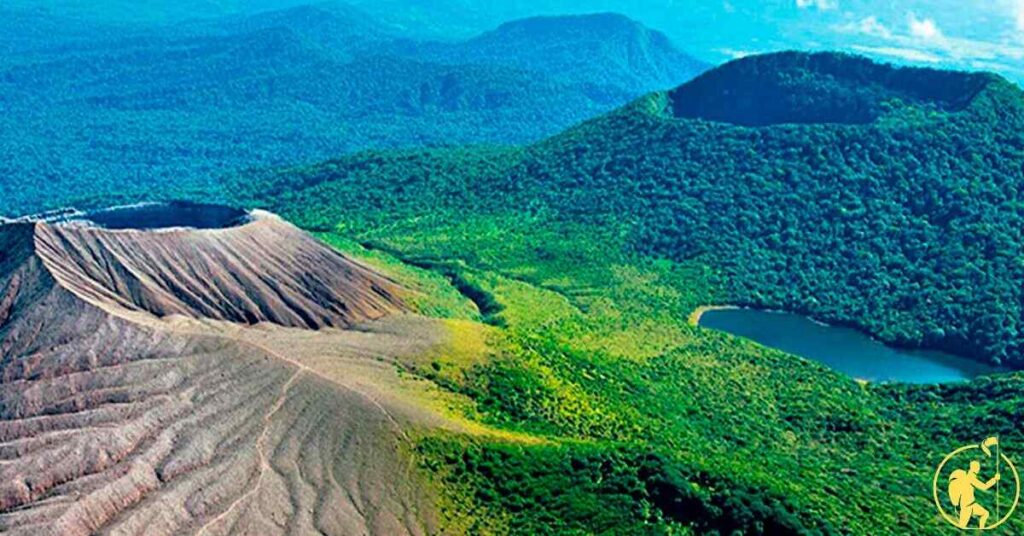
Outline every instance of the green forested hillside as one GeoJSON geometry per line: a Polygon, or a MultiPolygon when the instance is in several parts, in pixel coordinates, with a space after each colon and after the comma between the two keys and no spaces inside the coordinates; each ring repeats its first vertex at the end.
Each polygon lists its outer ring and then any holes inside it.
{"type": "MultiPolygon", "coordinates": [[[[1019,88],[995,76],[894,69],[844,55],[790,53],[755,57],[728,64],[675,91],[655,94],[533,146],[362,153],[310,167],[245,174],[231,188],[241,203],[269,207],[311,229],[356,241],[449,276],[487,306],[480,318],[496,326],[493,357],[471,365],[442,359],[418,374],[473,401],[472,418],[546,439],[538,446],[455,438],[425,438],[420,447],[424,465],[446,485],[452,502],[447,522],[463,530],[526,533],[556,528],[558,532],[820,534],[940,533],[949,530],[933,509],[930,478],[944,452],[994,434],[1010,445],[1021,441],[1021,375],[1007,374],[956,385],[920,386],[859,384],[822,366],[686,324],[686,314],[702,303],[734,303],[790,309],[857,326],[892,342],[950,349],[976,358],[1021,367],[1021,237],[1024,98],[1019,88]],[[822,116],[749,116],[764,107],[731,109],[730,122],[720,121],[720,97],[739,86],[753,98],[768,98],[784,88],[796,102],[815,103],[822,116]],[[676,111],[682,95],[709,101],[686,103],[686,115],[676,111]],[[858,102],[869,115],[845,113],[847,102],[858,102]]],[[[1009,532],[1024,530],[1016,517],[1009,532]]]]}
{"type": "Polygon", "coordinates": [[[910,105],[927,110],[960,111],[989,83],[997,81],[994,75],[915,68],[899,68],[875,63],[865,58],[833,54],[811,54],[791,52],[764,57],[751,57],[735,61],[726,69],[715,70],[670,92],[671,113],[679,118],[698,118],[750,126],[790,123],[869,123],[901,106],[910,105]],[[756,80],[756,84],[746,84],[745,80],[756,80]]]}
{"type": "MultiPolygon", "coordinates": [[[[297,195],[312,197],[336,191],[352,170],[401,165],[392,175],[413,206],[422,198],[434,205],[515,206],[525,212],[546,211],[565,221],[598,221],[612,216],[626,225],[630,249],[640,254],[706,262],[717,269],[727,301],[807,312],[824,319],[857,325],[888,341],[906,345],[942,348],[996,363],[1022,366],[1021,302],[1022,258],[1022,166],[1024,162],[1024,99],[1018,87],[996,77],[880,67],[852,57],[782,54],[758,57],[726,65],[673,92],[648,96],[619,111],[502,158],[479,173],[472,167],[453,178],[442,174],[437,182],[457,180],[465,190],[435,191],[432,183],[417,183],[426,155],[366,155],[326,165],[297,179],[287,174],[280,180],[322,183],[297,195]],[[680,98],[711,94],[707,103],[689,100],[690,110],[713,110],[716,105],[709,84],[765,89],[767,99],[778,89],[749,76],[754,71],[782,80],[804,100],[817,100],[837,111],[851,97],[882,114],[865,124],[860,117],[838,118],[826,112],[823,122],[780,123],[753,128],[727,122],[676,116],[680,98]],[[858,67],[892,74],[873,85],[861,84],[852,74],[858,67]],[[931,82],[950,94],[925,94],[914,75],[951,82],[931,82]],[[814,67],[826,59],[832,64],[850,63],[841,78],[814,67]]],[[[737,117],[744,124],[760,124],[765,117],[737,117]]],[[[399,204],[389,193],[377,192],[384,203],[399,204]]]]}

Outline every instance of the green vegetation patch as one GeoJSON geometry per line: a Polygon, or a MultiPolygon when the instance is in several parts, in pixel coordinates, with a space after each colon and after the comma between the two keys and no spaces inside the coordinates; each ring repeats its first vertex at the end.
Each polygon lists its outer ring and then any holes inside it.
{"type": "Polygon", "coordinates": [[[577,443],[525,447],[521,445],[449,438],[432,438],[419,443],[419,454],[424,465],[440,478],[451,494],[458,496],[459,509],[447,512],[449,526],[460,523],[469,533],[675,535],[699,533],[742,534],[839,534],[832,526],[810,524],[793,504],[781,497],[771,497],[704,474],[690,472],[667,457],[623,447],[577,443]]]}
{"type": "MultiPolygon", "coordinates": [[[[949,530],[932,505],[931,472],[945,453],[998,432],[1008,445],[1024,440],[1015,429],[1024,416],[1017,373],[948,386],[863,385],[815,363],[686,323],[689,313],[698,305],[733,303],[787,309],[862,327],[888,341],[945,348],[988,360],[1020,365],[1023,206],[1017,192],[1024,156],[1024,102],[1019,89],[993,78],[963,103],[904,103],[882,109],[877,120],[861,123],[774,124],[755,128],[667,116],[667,95],[657,95],[534,146],[518,149],[448,149],[355,155],[308,168],[257,174],[234,189],[246,204],[263,205],[311,229],[338,233],[426,270],[481,304],[488,322],[488,359],[446,361],[414,371],[474,405],[467,414],[491,427],[542,440],[537,446],[454,436],[427,439],[421,447],[425,465],[444,485],[453,532],[610,532],[613,522],[634,533],[669,531],[768,533],[935,534],[949,530]],[[652,458],[663,468],[658,478],[641,472],[652,458]]],[[[811,73],[790,89],[813,95],[820,80],[811,73]]],[[[1017,516],[1006,526],[1011,533],[1024,533],[1024,518],[1017,516]]]]}

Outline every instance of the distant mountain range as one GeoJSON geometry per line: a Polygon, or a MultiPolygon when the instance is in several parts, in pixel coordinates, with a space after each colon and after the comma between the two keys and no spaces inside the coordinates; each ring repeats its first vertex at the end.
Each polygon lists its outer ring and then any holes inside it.
{"type": "Polygon", "coordinates": [[[673,47],[666,37],[624,17],[610,14],[515,21],[471,40],[450,43],[418,42],[345,4],[318,4],[248,15],[235,15],[164,25],[69,21],[41,12],[20,12],[12,31],[0,43],[10,53],[0,63],[4,143],[12,159],[0,165],[7,179],[0,186],[0,211],[14,213],[37,210],[81,198],[116,193],[124,200],[210,189],[222,175],[245,167],[305,163],[359,149],[473,143],[520,143],[535,140],[612,109],[646,92],[679,84],[707,67],[673,47]],[[45,201],[29,186],[42,181],[51,185],[45,201]],[[49,28],[47,34],[64,36],[47,40],[38,28],[49,28]]]}

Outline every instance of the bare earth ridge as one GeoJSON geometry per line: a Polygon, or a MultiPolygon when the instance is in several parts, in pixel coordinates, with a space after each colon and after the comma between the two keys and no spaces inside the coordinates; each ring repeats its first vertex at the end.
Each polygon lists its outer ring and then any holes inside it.
{"type": "Polygon", "coordinates": [[[420,427],[456,426],[433,412],[404,384],[394,364],[445,342],[439,322],[407,313],[400,284],[326,247],[276,216],[258,212],[249,224],[222,229],[111,230],[41,223],[0,225],[0,532],[15,534],[429,534],[437,530],[432,497],[406,455],[410,432],[420,427]]]}

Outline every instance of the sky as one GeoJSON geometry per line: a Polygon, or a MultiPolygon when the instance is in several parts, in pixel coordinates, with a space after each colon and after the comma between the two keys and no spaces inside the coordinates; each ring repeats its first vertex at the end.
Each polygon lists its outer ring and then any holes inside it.
{"type": "Polygon", "coordinates": [[[886,61],[949,68],[996,71],[1019,82],[1024,80],[1024,0],[719,0],[635,0],[615,2],[588,2],[603,8],[618,8],[624,13],[668,34],[682,49],[715,64],[744,55],[789,49],[810,50],[840,50],[862,54],[886,61]]]}
{"type": "Polygon", "coordinates": [[[708,41],[702,48],[722,59],[772,48],[837,49],[857,52],[893,61],[977,70],[995,70],[1017,80],[1024,79],[1024,0],[944,0],[922,1],[839,0],[792,0],[788,2],[755,2],[744,0],[722,0],[724,26],[750,27],[750,39],[737,39],[733,45],[717,46],[708,41]]]}

